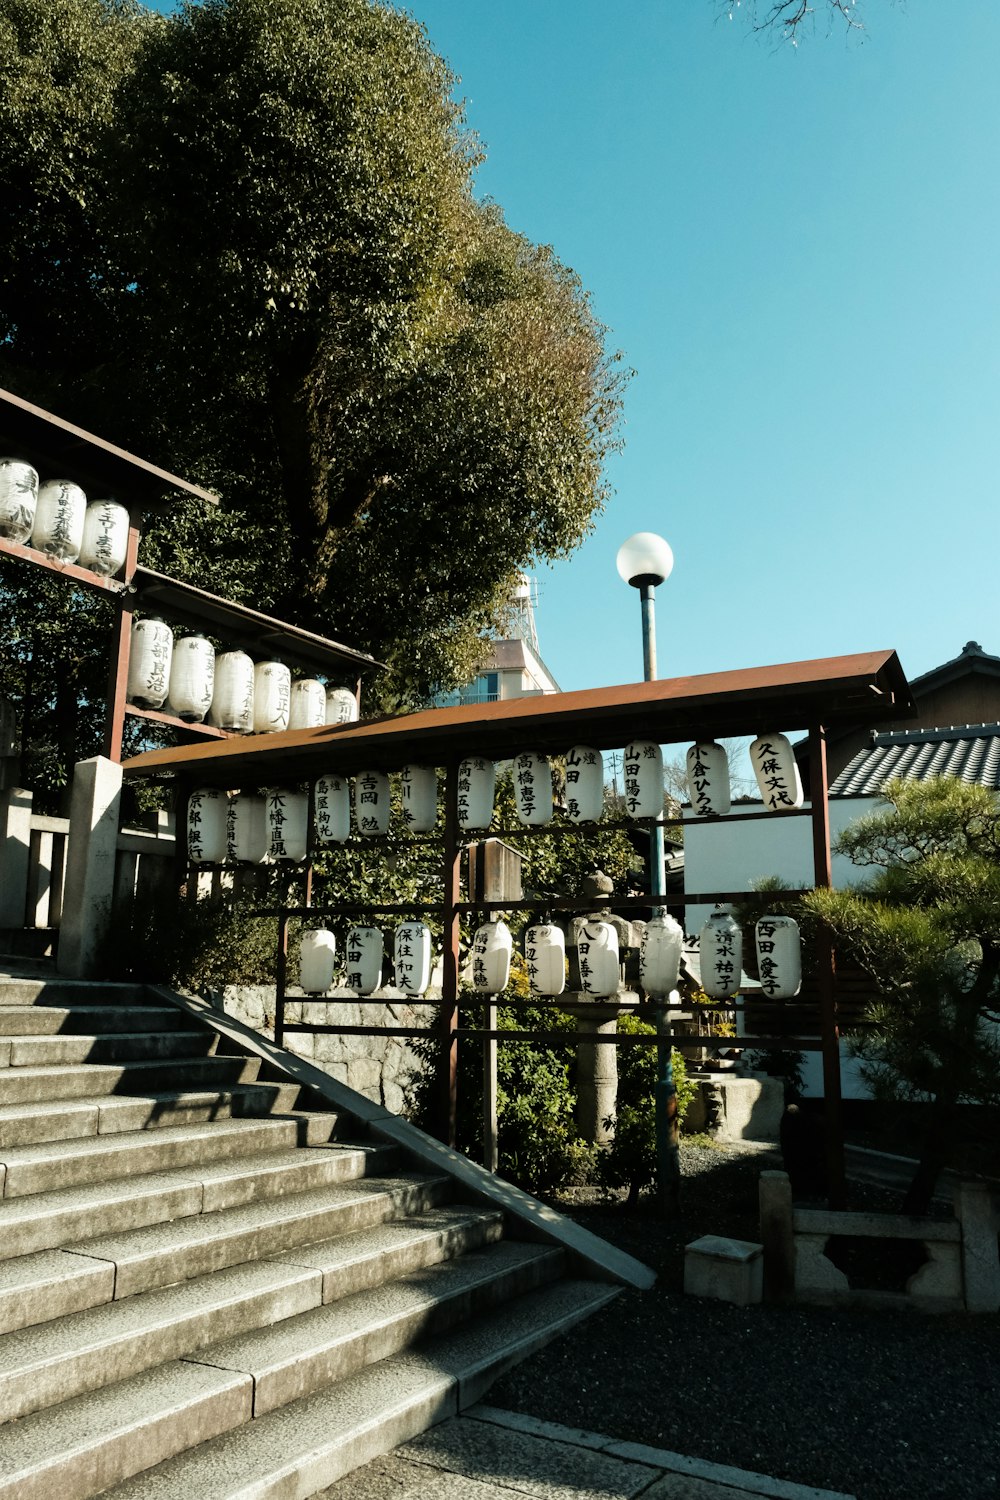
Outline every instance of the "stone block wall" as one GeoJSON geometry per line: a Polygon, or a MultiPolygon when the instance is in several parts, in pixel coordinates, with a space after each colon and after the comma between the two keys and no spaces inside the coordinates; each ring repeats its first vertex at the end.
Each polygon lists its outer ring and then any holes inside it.
{"type": "MultiPolygon", "coordinates": [[[[398,1115],[403,1112],[408,1079],[423,1068],[406,1037],[315,1034],[293,1032],[285,1036],[286,1049],[311,1061],[337,1079],[398,1115]]],[[[285,1023],[341,1024],[345,1026],[368,1025],[375,1027],[420,1027],[432,1025],[436,1010],[410,1005],[402,992],[388,986],[366,1001],[347,989],[334,989],[322,1000],[290,991],[285,1006],[285,1023]]],[[[273,986],[228,986],[221,995],[224,1011],[269,1037],[274,1035],[275,993],[273,986]]]]}

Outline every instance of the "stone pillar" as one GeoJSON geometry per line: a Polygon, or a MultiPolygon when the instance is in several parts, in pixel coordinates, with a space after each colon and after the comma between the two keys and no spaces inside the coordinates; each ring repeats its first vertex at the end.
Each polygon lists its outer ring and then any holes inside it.
{"type": "Polygon", "coordinates": [[[0,792],[0,928],[21,930],[25,923],[30,854],[32,795],[28,790],[12,788],[0,792]]]}
{"type": "MultiPolygon", "coordinates": [[[[618,1079],[616,1046],[610,1043],[591,1043],[578,1041],[576,1050],[578,1095],[576,1122],[582,1138],[596,1145],[608,1145],[613,1137],[613,1131],[605,1127],[605,1120],[615,1115],[618,1079]]],[[[617,1018],[608,1019],[604,1009],[604,1019],[598,1019],[582,1016],[577,1020],[578,1030],[592,1034],[614,1036],[617,1030],[617,1018]]]]}
{"type": "Polygon", "coordinates": [[[962,1238],[961,1242],[962,1266],[965,1305],[968,1312],[987,1313],[1000,1311],[1000,1262],[997,1239],[998,1227],[989,1190],[985,1182],[964,1180],[956,1185],[954,1199],[955,1212],[961,1224],[962,1238]]]}
{"type": "Polygon", "coordinates": [[[795,1247],[791,1182],[786,1172],[772,1170],[761,1172],[759,1180],[760,1235],[763,1246],[763,1283],[764,1301],[771,1302],[791,1300],[794,1296],[795,1280],[795,1247]]]}
{"type": "Polygon", "coordinates": [[[121,765],[101,756],[78,763],[74,770],[67,855],[64,905],[57,955],[57,969],[61,974],[79,978],[92,976],[101,943],[110,929],[113,907],[122,779],[121,765]]]}

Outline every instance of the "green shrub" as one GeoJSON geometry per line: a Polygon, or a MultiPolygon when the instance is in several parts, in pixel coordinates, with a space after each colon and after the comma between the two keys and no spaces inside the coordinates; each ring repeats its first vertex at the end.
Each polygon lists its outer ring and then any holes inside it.
{"type": "MultiPolygon", "coordinates": [[[[499,1042],[498,1049],[497,1121],[498,1125],[499,1174],[532,1193],[544,1193],[591,1178],[594,1148],[581,1139],[575,1125],[576,1091],[574,1082],[575,1060],[573,1046],[549,1047],[527,1041],[499,1042]]],[[[473,1041],[459,1044],[457,1141],[460,1149],[481,1162],[483,1155],[483,1068],[481,1047],[473,1041]]],[[[423,1063],[423,1071],[411,1078],[407,1114],[424,1129],[433,1130],[437,1123],[437,1061],[441,1050],[437,1039],[413,1044],[423,1063]]],[[[497,1028],[506,1031],[538,1030],[561,1033],[574,1031],[576,1020],[553,1008],[535,1007],[516,1011],[500,1004],[497,1016],[497,1028]]],[[[517,961],[509,992],[515,995],[528,984],[517,961]]],[[[465,994],[466,1015],[484,1016],[471,993],[465,994]]]]}
{"type": "MultiPolygon", "coordinates": [[[[178,901],[173,911],[165,910],[163,901],[150,898],[136,903],[130,928],[116,931],[109,941],[101,970],[113,978],[165,984],[202,993],[232,985],[270,984],[275,982],[276,948],[276,919],[252,915],[263,902],[230,900],[220,904],[204,897],[194,902],[178,901]]],[[[289,933],[290,974],[297,952],[297,923],[289,933]]]]}
{"type": "MultiPolygon", "coordinates": [[[[631,1045],[618,1048],[618,1089],[616,1114],[605,1121],[605,1126],[615,1132],[610,1146],[599,1153],[596,1164],[598,1181],[609,1193],[627,1189],[629,1203],[634,1205],[643,1189],[657,1187],[657,1165],[654,1097],[657,1071],[657,1048],[652,1045],[631,1045]]],[[[677,1097],[678,1120],[681,1124],[696,1090],[696,1084],[689,1079],[684,1058],[678,1051],[672,1050],[672,1065],[677,1097]]],[[[655,1027],[629,1014],[619,1017],[618,1028],[620,1034],[656,1036],[655,1027]]]]}

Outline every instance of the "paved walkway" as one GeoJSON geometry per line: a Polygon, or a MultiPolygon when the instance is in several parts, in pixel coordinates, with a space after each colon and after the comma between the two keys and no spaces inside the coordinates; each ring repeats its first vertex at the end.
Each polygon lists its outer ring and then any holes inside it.
{"type": "Polygon", "coordinates": [[[508,1500],[524,1496],[534,1500],[759,1500],[856,1500],[853,1496],[822,1490],[546,1422],[480,1404],[351,1473],[314,1500],[508,1500]]]}

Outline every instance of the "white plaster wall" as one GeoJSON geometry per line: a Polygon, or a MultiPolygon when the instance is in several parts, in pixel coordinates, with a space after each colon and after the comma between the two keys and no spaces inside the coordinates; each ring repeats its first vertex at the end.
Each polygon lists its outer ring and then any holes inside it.
{"type": "MultiPolygon", "coordinates": [[[[778,876],[791,886],[811,886],[814,882],[811,817],[808,802],[802,816],[723,823],[694,817],[685,809],[685,891],[698,892],[751,890],[762,877],[778,876]]],[[[837,799],[829,801],[831,841],[854,819],[885,806],[878,798],[837,799]]],[[[862,883],[870,872],[853,866],[848,859],[834,854],[832,865],[833,885],[839,887],[862,883]]],[[[685,927],[689,934],[696,935],[713,909],[710,904],[694,903],[686,904],[685,927]]],[[[732,808],[737,817],[762,811],[762,804],[746,804],[732,808]]]]}
{"type": "MultiPolygon", "coordinates": [[[[685,891],[750,891],[762,877],[778,876],[791,886],[811,886],[814,882],[811,818],[805,810],[803,816],[724,823],[695,818],[685,809],[685,891]]],[[[852,820],[887,806],[878,798],[837,798],[829,802],[831,842],[852,820]]],[[[848,1055],[847,1043],[841,1043],[842,1096],[846,1099],[866,1099],[872,1096],[860,1078],[856,1061],[848,1055]]],[[[863,884],[872,871],[854,866],[845,856],[833,855],[832,876],[834,887],[863,884]]],[[[806,1052],[803,1070],[803,1094],[819,1097],[823,1094],[821,1053],[806,1052]]],[[[685,907],[685,926],[688,933],[695,936],[713,909],[711,904],[691,903],[685,907]]],[[[747,804],[732,808],[735,815],[745,815],[763,810],[761,804],[747,804]]]]}

